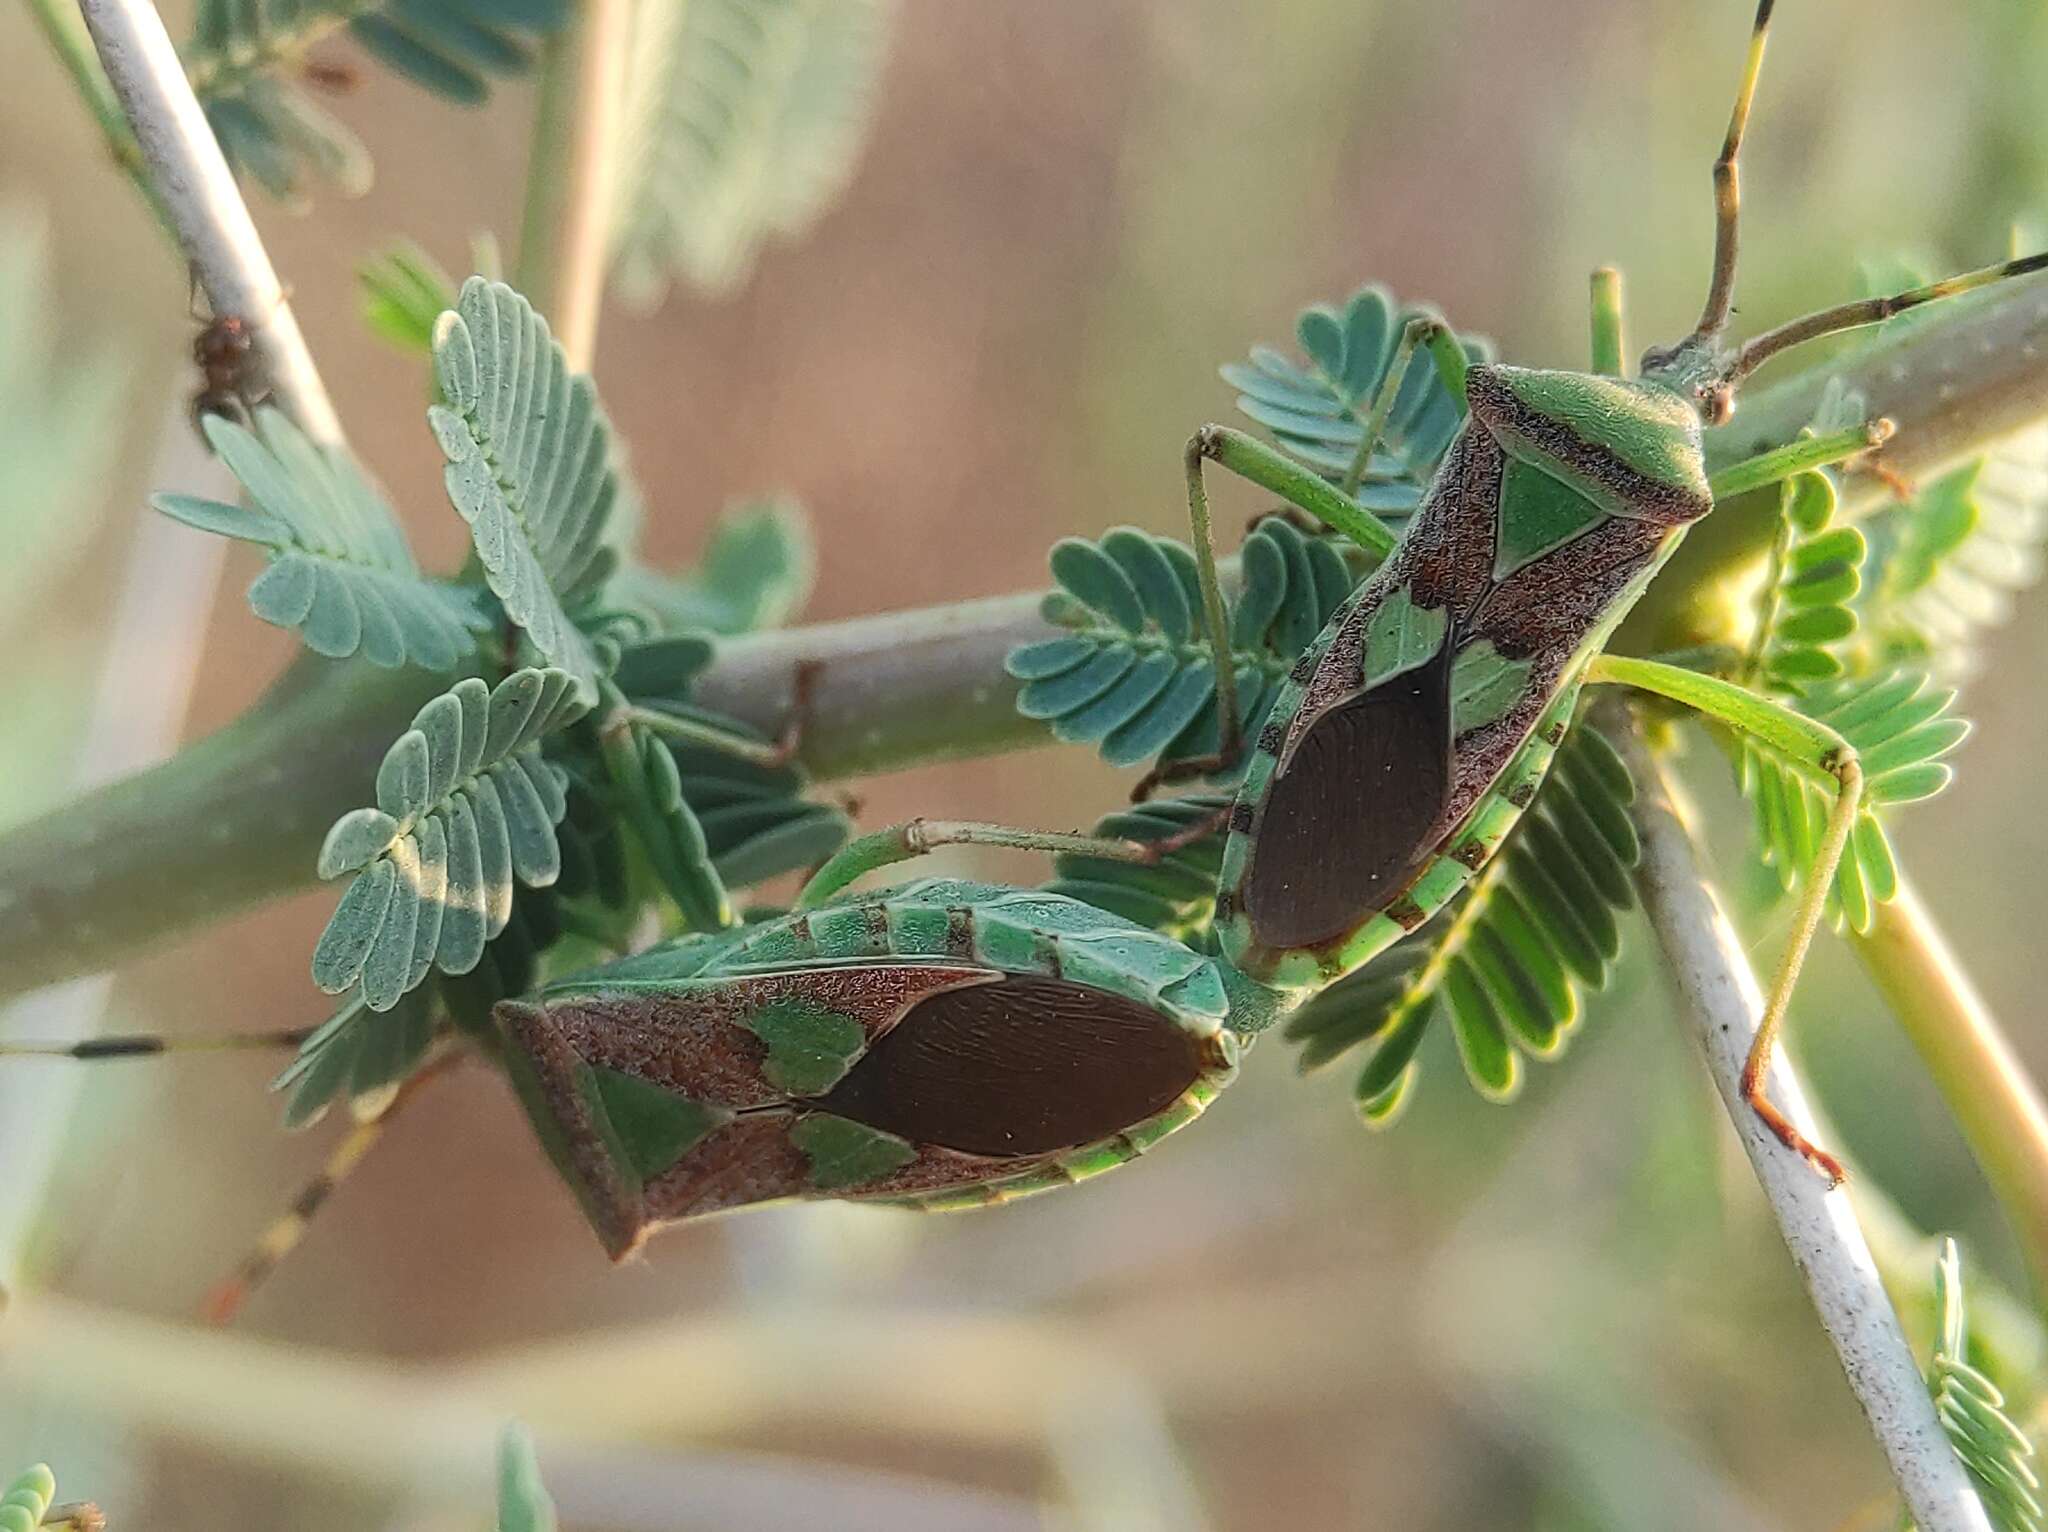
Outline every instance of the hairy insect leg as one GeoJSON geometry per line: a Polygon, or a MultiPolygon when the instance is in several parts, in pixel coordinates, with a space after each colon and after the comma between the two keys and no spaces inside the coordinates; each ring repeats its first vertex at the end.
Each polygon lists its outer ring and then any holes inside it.
{"type": "Polygon", "coordinates": [[[202,1301],[199,1314],[208,1322],[221,1326],[232,1322],[254,1292],[303,1239],[315,1215],[372,1151],[395,1115],[429,1083],[459,1059],[461,1054],[446,1054],[407,1078],[377,1115],[354,1126],[333,1149],[319,1171],[297,1193],[286,1212],[267,1227],[246,1256],[202,1301]]]}
{"type": "Polygon", "coordinates": [[[96,1503],[87,1500],[52,1504],[44,1514],[40,1526],[45,1529],[69,1528],[73,1532],[106,1532],[107,1522],[105,1514],[96,1503]]]}
{"type": "Polygon", "coordinates": [[[1884,417],[1822,436],[1805,437],[1726,466],[1709,477],[1709,491],[1717,502],[1777,483],[1802,472],[1842,463],[1883,446],[1895,432],[1895,423],[1884,417]]]}
{"type": "Polygon", "coordinates": [[[915,819],[862,836],[849,843],[815,873],[794,902],[794,910],[816,909],[860,877],[884,867],[907,861],[947,845],[978,845],[1049,853],[1074,853],[1150,866],[1219,830],[1226,822],[1232,805],[1224,803],[1170,835],[1149,841],[1025,829],[978,822],[915,819]]]}
{"type": "Polygon", "coordinates": [[[297,1049],[315,1029],[304,1027],[266,1031],[183,1037],[154,1034],[127,1034],[93,1037],[70,1043],[27,1040],[0,1040],[0,1057],[41,1057],[89,1061],[146,1057],[172,1053],[246,1050],[297,1049]]]}
{"type": "Polygon", "coordinates": [[[1654,661],[1600,654],[1587,668],[1588,682],[1628,686],[1681,703],[1768,747],[1791,763],[1832,782],[1836,792],[1821,842],[1800,894],[1789,939],[1775,975],[1740,1080],[1743,1097],[1779,1140],[1813,1164],[1834,1185],[1847,1175],[1837,1158],[1807,1140],[1768,1098],[1763,1080],[1803,962],[1822,918],[1835,875],[1862,806],[1863,772],[1855,748],[1835,730],[1725,680],[1654,661]]]}
{"type": "Polygon", "coordinates": [[[1620,377],[1625,373],[1625,345],[1621,272],[1614,266],[1602,266],[1591,273],[1590,355],[1592,372],[1601,376],[1620,377]]]}

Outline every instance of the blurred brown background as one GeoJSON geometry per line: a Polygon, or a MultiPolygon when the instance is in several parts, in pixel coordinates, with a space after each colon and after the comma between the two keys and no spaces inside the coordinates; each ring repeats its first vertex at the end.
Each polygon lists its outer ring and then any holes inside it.
{"type": "MultiPolygon", "coordinates": [[[[530,1420],[576,1527],[856,1526],[882,1488],[908,1489],[886,1525],[954,1529],[987,1515],[1105,1528],[1833,1527],[1883,1491],[1879,1463],[1641,951],[1561,1067],[1539,1068],[1513,1109],[1478,1104],[1441,1045],[1398,1132],[1369,1137],[1351,1121],[1342,1071],[1302,1084],[1274,1045],[1200,1125],[1142,1164],[1077,1192],[958,1220],[828,1209],[773,1211],[671,1233],[627,1269],[610,1271],[497,1079],[469,1070],[403,1121],[251,1308],[241,1333],[382,1359],[438,1364],[551,1341],[545,1375],[471,1402],[530,1420]]],[[[1258,339],[1287,343],[1295,308],[1378,278],[1536,362],[1583,359],[1585,272],[1609,260],[1628,271],[1632,348],[1689,324],[1706,277],[1708,181],[1751,9],[1746,2],[971,0],[902,8],[877,128],[846,198],[799,247],[775,249],[736,299],[606,314],[596,374],[650,494],[650,552],[683,562],[726,496],[788,488],[817,519],[820,619],[1037,586],[1052,539],[1123,522],[1177,529],[1180,441],[1231,404],[1214,368],[1258,339]]],[[[1993,259],[2048,190],[2043,6],[2015,0],[1782,6],[1746,169],[1745,313],[1761,325],[1851,290],[1857,259],[1915,252],[1944,267],[1993,259]]],[[[387,1467],[342,1470],[379,1397],[336,1393],[319,1445],[241,1442],[203,1406],[178,1430],[163,1397],[270,1398],[230,1341],[177,1363],[112,1329],[89,1384],[9,1371],[0,1328],[0,1471],[43,1455],[130,1528],[482,1526],[487,1502],[387,1467]]],[[[465,113],[378,75],[336,107],[377,157],[375,190],[298,218],[257,210],[353,440],[393,491],[428,566],[453,567],[464,530],[443,502],[418,365],[370,339],[357,319],[353,263],[398,234],[461,270],[474,231],[513,236],[530,98],[520,85],[465,113]]],[[[176,1320],[317,1163],[338,1125],[284,1139],[264,1060],[204,1059],[95,1073],[59,1186],[66,1298],[176,1320]]],[[[143,374],[98,559],[43,606],[15,665],[88,675],[124,543],[142,508],[162,399],[189,389],[187,291],[25,20],[0,16],[0,197],[47,211],[67,334],[128,349],[143,374]]],[[[2048,623],[2038,602],[1994,641],[1956,791],[1903,821],[1901,851],[2031,1063],[2048,1064],[2039,1014],[2039,767],[2048,739],[2034,678],[2048,623]]],[[[1853,963],[1828,947],[1798,1006],[1802,1051],[1853,1155],[1924,1227],[1960,1231],[1984,1270],[2019,1281],[2004,1234],[1942,1112],[1853,963]]],[[[317,1019],[306,959],[332,896],[316,892],[134,965],[108,1024],[189,1032],[317,1019]]],[[[1122,786],[1080,749],[924,770],[862,785],[870,824],[917,812],[1070,824],[1117,800],[1122,786]]],[[[255,556],[235,553],[188,732],[231,720],[284,665],[293,644],[242,606],[255,556]]],[[[1719,758],[1694,752],[1703,797],[1729,809],[1719,758]]],[[[1733,882],[1743,818],[1723,812],[1733,882]]]]}

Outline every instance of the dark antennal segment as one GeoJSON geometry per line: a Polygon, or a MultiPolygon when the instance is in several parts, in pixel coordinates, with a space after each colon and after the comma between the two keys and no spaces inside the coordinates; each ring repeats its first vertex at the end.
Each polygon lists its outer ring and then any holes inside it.
{"type": "Polygon", "coordinates": [[[2011,260],[1890,295],[1840,304],[1802,317],[1761,334],[1730,354],[1716,344],[1732,317],[1738,259],[1740,212],[1740,154],[1761,71],[1775,0],[1760,0],[1754,19],[1748,53],[1722,149],[1713,166],[1716,212],[1716,238],[1709,292],[1698,324],[1689,337],[1670,348],[1654,350],[1644,357],[1645,372],[1669,373],[1673,381],[1690,381],[1698,388],[1713,422],[1726,417],[1736,385],[1773,356],[1808,341],[1881,322],[1907,309],[2048,268],[2048,251],[2011,260]]]}
{"type": "Polygon", "coordinates": [[[1743,345],[1725,372],[1726,382],[1732,387],[1773,356],[1802,343],[1847,330],[1879,323],[1901,312],[1929,302],[1956,296],[2000,281],[2048,269],[2048,252],[2039,252],[1886,296],[1849,302],[1812,313],[1761,334],[1743,345]]]}

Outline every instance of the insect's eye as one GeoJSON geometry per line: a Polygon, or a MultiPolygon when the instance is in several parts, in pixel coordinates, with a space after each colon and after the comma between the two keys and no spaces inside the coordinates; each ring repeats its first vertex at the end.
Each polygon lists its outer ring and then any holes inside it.
{"type": "Polygon", "coordinates": [[[1704,387],[1701,392],[1701,402],[1703,417],[1708,425],[1723,425],[1734,413],[1735,393],[1732,384],[1722,380],[1704,387]]]}

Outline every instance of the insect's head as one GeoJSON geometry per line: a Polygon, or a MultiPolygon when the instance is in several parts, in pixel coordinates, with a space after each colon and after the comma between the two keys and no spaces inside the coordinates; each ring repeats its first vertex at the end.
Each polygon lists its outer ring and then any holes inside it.
{"type": "Polygon", "coordinates": [[[1739,156],[1760,73],[1774,0],[1759,0],[1748,52],[1724,144],[1714,166],[1716,236],[1709,292],[1695,330],[1673,345],[1646,350],[1640,363],[1643,377],[1672,389],[1693,404],[1706,424],[1720,424],[1732,414],[1737,392],[1747,377],[1770,358],[1806,342],[1881,322],[1907,309],[2048,268],[2048,252],[2006,262],[1891,295],[1843,303],[1784,323],[1738,346],[1725,338],[1733,313],[1739,237],[1739,156]]]}
{"type": "Polygon", "coordinates": [[[1671,345],[1648,348],[1642,355],[1639,372],[1643,379],[1663,385],[1691,402],[1706,423],[1713,426],[1725,422],[1733,412],[1735,388],[1729,374],[1734,357],[1717,334],[1694,333],[1671,345]]]}

